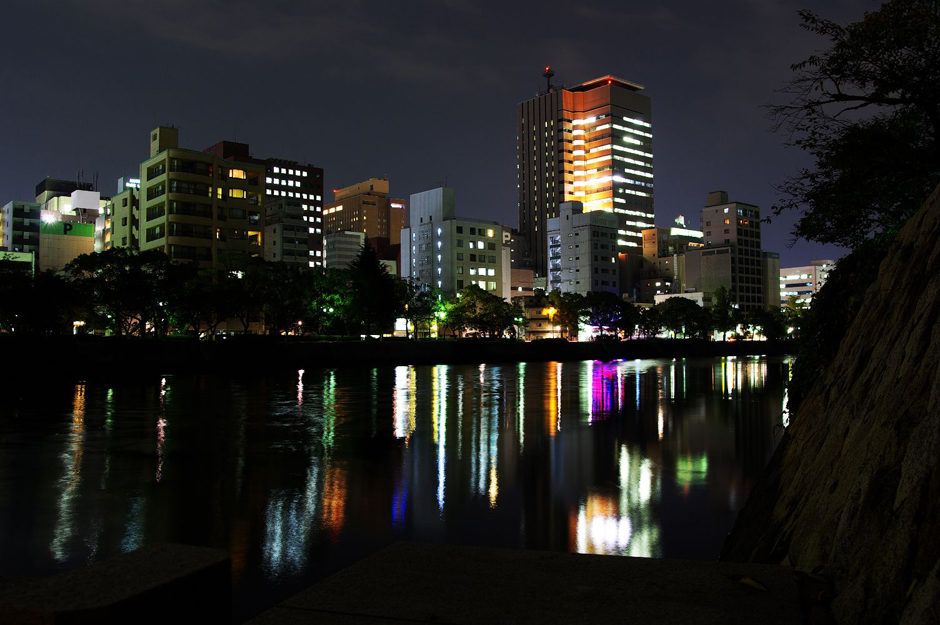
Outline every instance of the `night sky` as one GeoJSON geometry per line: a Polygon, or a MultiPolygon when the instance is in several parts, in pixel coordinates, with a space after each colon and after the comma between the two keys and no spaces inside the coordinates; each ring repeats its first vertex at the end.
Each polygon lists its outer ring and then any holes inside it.
{"type": "MultiPolygon", "coordinates": [[[[544,83],[542,68],[551,63],[557,84],[574,85],[608,73],[642,84],[653,104],[656,225],[666,226],[681,212],[694,228],[707,191],[726,189],[731,199],[758,204],[767,214],[776,197],[775,186],[809,160],[772,131],[764,106],[783,97],[776,93],[790,76],[789,65],[826,46],[826,41],[800,30],[797,10],[808,5],[823,16],[844,23],[858,20],[878,2],[739,1],[715,3],[693,1],[654,3],[600,2],[372,2],[199,1],[16,0],[4,3],[2,59],[0,63],[0,202],[33,199],[35,184],[45,176],[74,179],[82,169],[86,182],[97,173],[100,191],[113,195],[119,175],[136,175],[138,163],[148,155],[148,130],[159,124],[179,127],[181,147],[200,149],[223,139],[250,143],[253,156],[291,158],[324,167],[326,191],[373,176],[389,176],[393,195],[404,196],[446,183],[456,189],[458,215],[517,225],[515,166],[516,103],[534,96],[544,83]]],[[[842,249],[799,242],[789,248],[792,215],[764,226],[764,249],[780,252],[783,267],[841,255],[842,249]]]]}

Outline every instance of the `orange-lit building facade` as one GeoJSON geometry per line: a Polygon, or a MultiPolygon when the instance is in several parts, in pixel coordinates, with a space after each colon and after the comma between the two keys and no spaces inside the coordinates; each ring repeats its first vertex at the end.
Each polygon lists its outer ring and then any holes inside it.
{"type": "Polygon", "coordinates": [[[650,99],[641,93],[643,86],[612,76],[604,76],[570,88],[552,86],[537,96],[518,105],[517,165],[519,230],[528,239],[532,264],[539,276],[547,275],[547,220],[558,216],[559,205],[566,201],[581,201],[585,212],[604,211],[618,214],[618,247],[620,251],[639,251],[642,247],[642,229],[654,227],[652,129],[650,99]]]}

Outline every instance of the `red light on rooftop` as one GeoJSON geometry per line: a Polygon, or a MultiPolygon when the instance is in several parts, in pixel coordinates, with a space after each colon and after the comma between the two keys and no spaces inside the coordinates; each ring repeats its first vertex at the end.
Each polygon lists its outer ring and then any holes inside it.
{"type": "Polygon", "coordinates": [[[612,83],[612,79],[608,78],[607,83],[609,85],[613,84],[612,83]]]}
{"type": "Polygon", "coordinates": [[[545,67],[545,71],[547,72],[551,69],[549,65],[546,65],[545,67]]]}

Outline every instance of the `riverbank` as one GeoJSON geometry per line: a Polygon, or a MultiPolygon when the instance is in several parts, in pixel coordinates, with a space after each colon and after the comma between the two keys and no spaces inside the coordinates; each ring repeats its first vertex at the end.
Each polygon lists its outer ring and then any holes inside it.
{"type": "Polygon", "coordinates": [[[531,341],[471,339],[418,341],[397,339],[375,340],[322,341],[291,337],[243,336],[210,342],[187,339],[165,339],[159,340],[88,336],[54,337],[27,337],[0,335],[0,348],[8,378],[41,373],[45,375],[118,375],[148,373],[175,373],[238,372],[306,369],[326,367],[514,362],[527,362],[669,358],[688,358],[761,355],[783,355],[795,353],[795,343],[756,341],[718,342],[687,339],[651,339],[576,343],[558,339],[531,341]]]}

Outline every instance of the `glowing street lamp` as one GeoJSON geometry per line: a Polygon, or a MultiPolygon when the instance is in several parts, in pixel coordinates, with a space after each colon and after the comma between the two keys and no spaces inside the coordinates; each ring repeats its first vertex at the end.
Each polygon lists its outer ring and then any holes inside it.
{"type": "Polygon", "coordinates": [[[550,306],[541,310],[541,314],[547,315],[550,321],[550,324],[552,328],[552,334],[554,334],[554,327],[553,318],[557,312],[557,308],[550,306]]]}

